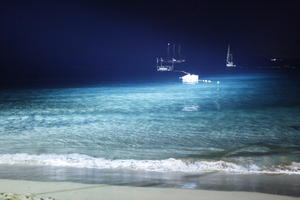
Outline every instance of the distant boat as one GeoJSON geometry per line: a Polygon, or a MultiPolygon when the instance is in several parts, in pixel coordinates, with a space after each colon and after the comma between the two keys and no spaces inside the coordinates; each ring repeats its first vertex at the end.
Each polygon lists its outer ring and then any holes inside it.
{"type": "Polygon", "coordinates": [[[176,54],[176,48],[175,44],[171,45],[173,46],[173,50],[172,57],[170,55],[170,43],[168,43],[167,48],[167,56],[166,58],[162,58],[162,57],[156,59],[156,65],[157,71],[164,72],[169,71],[180,72],[185,74],[185,75],[178,78],[182,79],[183,84],[184,83],[198,83],[199,79],[199,76],[194,74],[191,74],[187,72],[178,70],[174,70],[174,65],[177,64],[184,63],[186,59],[182,59],[181,56],[181,47],[182,46],[178,45],[177,52],[176,54]]]}
{"type": "Polygon", "coordinates": [[[185,61],[185,59],[180,58],[181,56],[181,47],[182,46],[178,45],[177,52],[176,54],[176,48],[175,44],[171,45],[173,46],[173,50],[172,57],[170,55],[170,43],[168,43],[167,46],[167,57],[165,58],[159,57],[161,58],[157,58],[157,63],[156,68],[157,66],[157,71],[173,71],[174,69],[174,64],[179,63],[184,63],[185,61]]]}
{"type": "Polygon", "coordinates": [[[227,53],[226,62],[226,67],[236,67],[236,66],[233,62],[233,56],[231,52],[230,51],[230,45],[228,45],[227,53]]]}
{"type": "Polygon", "coordinates": [[[194,74],[186,73],[188,72],[180,71],[182,72],[186,74],[187,75],[185,75],[181,77],[178,78],[182,79],[182,82],[185,83],[193,84],[194,83],[198,83],[199,81],[199,76],[194,74]]]}

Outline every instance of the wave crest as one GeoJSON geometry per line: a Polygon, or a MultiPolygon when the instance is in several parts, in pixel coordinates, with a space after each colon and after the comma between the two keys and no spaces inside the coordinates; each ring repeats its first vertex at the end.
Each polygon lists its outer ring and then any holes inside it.
{"type": "Polygon", "coordinates": [[[286,165],[274,166],[269,169],[265,169],[253,164],[248,166],[247,167],[230,162],[221,161],[190,161],[171,158],[163,160],[135,160],[131,159],[123,160],[113,160],[101,158],[97,158],[80,154],[66,154],[62,155],[54,154],[30,155],[30,154],[21,153],[19,154],[4,154],[0,155],[0,164],[11,164],[48,166],[65,167],[85,168],[104,169],[117,169],[138,170],[160,172],[172,172],[195,173],[202,173],[216,171],[232,173],[238,173],[247,174],[251,173],[292,174],[300,174],[300,163],[293,162],[291,165],[286,165]]]}

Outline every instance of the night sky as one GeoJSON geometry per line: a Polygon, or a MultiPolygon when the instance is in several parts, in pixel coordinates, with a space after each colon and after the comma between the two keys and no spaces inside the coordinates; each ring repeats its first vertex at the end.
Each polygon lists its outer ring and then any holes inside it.
{"type": "Polygon", "coordinates": [[[135,1],[115,1],[97,2],[79,1],[73,2],[69,1],[49,2],[44,1],[28,2],[14,2],[0,3],[0,84],[5,85],[21,85],[29,83],[45,84],[60,83],[81,83],[88,82],[95,83],[104,81],[125,80],[141,80],[157,76],[158,72],[155,72],[155,57],[166,55],[166,43],[182,44],[182,53],[188,62],[180,68],[199,74],[212,73],[224,68],[227,44],[231,45],[237,65],[246,63],[253,58],[258,57],[269,58],[273,57],[290,58],[300,58],[299,50],[300,42],[300,1],[216,1],[212,0],[208,1],[149,1],[137,0],[135,1]]]}

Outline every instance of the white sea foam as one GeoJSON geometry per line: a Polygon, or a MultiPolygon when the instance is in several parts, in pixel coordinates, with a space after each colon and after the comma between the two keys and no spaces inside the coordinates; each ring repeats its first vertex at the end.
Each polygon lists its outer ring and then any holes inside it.
{"type": "Polygon", "coordinates": [[[192,112],[193,111],[198,111],[199,107],[200,106],[194,105],[190,105],[192,106],[184,106],[182,109],[182,111],[192,112]]]}
{"type": "Polygon", "coordinates": [[[80,154],[73,154],[61,155],[53,154],[33,155],[21,153],[23,154],[4,154],[0,155],[0,164],[10,164],[47,166],[66,167],[84,168],[107,169],[119,169],[138,170],[160,172],[172,172],[195,173],[199,173],[217,171],[231,173],[254,174],[252,173],[281,174],[300,174],[300,163],[292,163],[291,165],[274,167],[267,170],[254,165],[245,167],[234,163],[222,161],[188,161],[170,158],[163,160],[135,160],[131,159],[125,160],[112,160],[101,158],[96,158],[80,154]]]}

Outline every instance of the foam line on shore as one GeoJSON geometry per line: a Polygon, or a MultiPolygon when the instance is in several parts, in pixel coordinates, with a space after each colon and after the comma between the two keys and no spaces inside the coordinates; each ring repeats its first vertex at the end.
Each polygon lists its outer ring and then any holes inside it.
{"type": "Polygon", "coordinates": [[[300,163],[293,162],[289,165],[283,165],[267,167],[258,167],[257,165],[253,164],[245,166],[230,162],[226,162],[221,160],[217,161],[208,161],[202,160],[192,161],[172,158],[161,160],[136,160],[132,159],[122,160],[121,159],[113,160],[102,158],[97,158],[86,155],[78,154],[65,154],[61,155],[55,154],[50,154],[34,155],[22,153],[18,154],[0,154],[0,164],[21,165],[46,166],[67,167],[84,168],[107,169],[117,169],[138,170],[160,172],[172,172],[195,173],[202,173],[216,171],[231,173],[249,174],[253,173],[262,174],[260,173],[269,174],[300,174],[300,163]]]}

